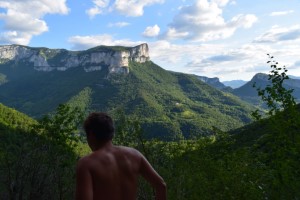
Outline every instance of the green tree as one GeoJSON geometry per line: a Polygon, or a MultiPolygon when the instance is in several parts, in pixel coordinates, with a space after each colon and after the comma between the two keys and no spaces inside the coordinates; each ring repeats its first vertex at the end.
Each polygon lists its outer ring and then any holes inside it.
{"type": "Polygon", "coordinates": [[[83,110],[77,107],[72,107],[66,104],[60,104],[55,111],[55,112],[49,115],[45,115],[39,122],[38,124],[33,127],[33,128],[37,133],[41,133],[45,135],[48,139],[62,145],[67,145],[72,148],[75,148],[78,142],[82,140],[82,138],[79,129],[83,121],[84,114],[83,110]]]}
{"type": "Polygon", "coordinates": [[[76,109],[72,109],[66,105],[60,105],[54,113],[41,119],[38,124],[32,125],[31,131],[13,130],[0,135],[2,138],[0,152],[1,165],[0,163],[1,181],[5,188],[0,196],[1,199],[73,199],[75,184],[75,167],[78,156],[75,152],[76,144],[80,140],[80,135],[77,129],[82,120],[82,116],[76,109]]]}
{"type": "Polygon", "coordinates": [[[299,135],[300,125],[300,119],[299,104],[298,107],[292,94],[293,90],[285,88],[283,85],[284,81],[290,78],[286,74],[288,71],[285,66],[279,68],[278,64],[271,55],[269,61],[271,69],[269,76],[269,80],[271,81],[272,85],[267,85],[264,89],[258,88],[258,94],[267,105],[269,109],[266,119],[261,119],[261,116],[257,110],[251,114],[258,120],[257,124],[266,128],[263,136],[258,139],[252,149],[257,159],[257,164],[259,165],[264,164],[266,169],[261,175],[266,197],[272,199],[299,199],[299,194],[298,189],[300,185],[300,179],[298,167],[300,163],[299,164],[300,147],[299,149],[300,139],[299,135]]]}
{"type": "MultiPolygon", "coordinates": [[[[268,80],[272,82],[269,84],[264,88],[263,89],[259,87],[257,88],[258,96],[260,96],[262,100],[266,103],[269,109],[268,114],[270,116],[272,116],[283,110],[289,110],[294,108],[296,104],[295,100],[292,94],[293,93],[293,89],[288,89],[283,86],[284,81],[290,78],[288,76],[286,73],[288,71],[285,66],[281,67],[279,66],[277,61],[275,61],[273,56],[270,56],[270,54],[266,54],[269,56],[269,61],[266,63],[270,64],[271,70],[269,74],[268,75],[268,80]]],[[[253,117],[258,120],[262,118],[261,114],[259,114],[259,110],[257,110],[252,113],[253,117]]],[[[256,87],[256,83],[254,83],[253,87],[256,87]]]]}

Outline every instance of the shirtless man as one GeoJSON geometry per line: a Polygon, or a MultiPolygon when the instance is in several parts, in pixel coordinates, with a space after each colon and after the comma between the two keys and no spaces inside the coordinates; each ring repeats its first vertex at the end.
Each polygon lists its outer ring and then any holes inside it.
{"type": "Polygon", "coordinates": [[[150,164],[140,152],[132,148],[120,146],[116,146],[112,144],[112,139],[114,135],[114,126],[111,117],[104,113],[91,113],[85,121],[84,123],[84,127],[87,137],[88,144],[93,152],[78,161],[76,172],[76,200],[135,200],[136,198],[138,177],[140,175],[146,179],[151,184],[155,191],[156,200],[166,200],[166,184],[159,174],[154,170],[150,164]]]}

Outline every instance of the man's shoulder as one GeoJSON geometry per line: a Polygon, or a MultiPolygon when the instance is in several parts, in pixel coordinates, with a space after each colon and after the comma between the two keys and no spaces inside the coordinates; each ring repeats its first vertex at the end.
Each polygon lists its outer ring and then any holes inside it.
{"type": "Polygon", "coordinates": [[[115,145],[115,148],[121,150],[119,151],[133,152],[134,152],[138,153],[139,151],[134,148],[126,146],[119,146],[115,145]]]}
{"type": "Polygon", "coordinates": [[[94,159],[91,157],[93,157],[93,153],[89,154],[80,158],[77,163],[77,167],[83,168],[87,168],[87,167],[91,166],[92,163],[94,159]]]}
{"type": "Polygon", "coordinates": [[[90,155],[87,155],[82,157],[78,160],[78,164],[82,164],[80,165],[91,162],[89,161],[90,159],[90,155]]]}
{"type": "Polygon", "coordinates": [[[115,146],[116,149],[122,153],[135,156],[136,157],[142,157],[142,154],[136,149],[131,147],[123,146],[115,146]]]}

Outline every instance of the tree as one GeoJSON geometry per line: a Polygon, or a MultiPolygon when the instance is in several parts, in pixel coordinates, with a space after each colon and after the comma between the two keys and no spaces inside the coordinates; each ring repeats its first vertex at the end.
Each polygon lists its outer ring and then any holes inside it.
{"type": "Polygon", "coordinates": [[[284,81],[290,78],[286,74],[288,71],[285,66],[279,67],[273,56],[268,55],[270,60],[266,63],[269,63],[271,68],[268,80],[270,80],[272,84],[265,87],[265,89],[257,88],[258,94],[267,105],[269,109],[267,119],[262,119],[257,109],[252,114],[258,121],[257,125],[266,128],[263,130],[264,134],[256,142],[251,151],[256,153],[255,157],[258,158],[259,164],[265,165],[266,169],[262,175],[265,188],[265,193],[269,199],[298,199],[300,182],[299,171],[300,138],[299,132],[300,128],[300,119],[299,104],[298,107],[292,94],[294,90],[283,87],[284,81]]]}
{"type": "Polygon", "coordinates": [[[82,139],[81,135],[79,131],[79,126],[83,123],[84,111],[77,107],[72,107],[66,104],[60,104],[56,110],[53,114],[46,115],[40,120],[38,124],[33,127],[36,132],[44,134],[48,139],[62,145],[67,145],[72,148],[75,148],[78,142],[82,139]]]}
{"type": "Polygon", "coordinates": [[[82,115],[77,108],[72,109],[67,105],[59,105],[55,112],[42,118],[38,124],[34,124],[31,131],[25,132],[21,130],[17,130],[13,132],[8,132],[4,134],[1,142],[4,144],[0,149],[0,175],[1,181],[6,188],[0,196],[0,198],[7,199],[73,199],[75,184],[75,167],[78,157],[75,151],[77,142],[81,139],[78,130],[78,126],[82,121],[82,115]]]}
{"type": "MultiPolygon", "coordinates": [[[[285,66],[282,67],[278,66],[278,62],[274,60],[274,57],[269,54],[267,54],[269,57],[269,61],[266,62],[270,64],[271,69],[270,73],[268,75],[268,80],[271,81],[271,85],[269,84],[263,89],[262,90],[259,86],[257,89],[258,94],[261,98],[267,105],[269,109],[268,114],[270,116],[272,116],[283,110],[289,110],[295,108],[296,103],[294,98],[292,94],[293,93],[293,89],[288,89],[283,86],[284,81],[290,78],[288,76],[286,73],[288,71],[285,66]]],[[[260,114],[258,109],[251,114],[257,120],[261,119],[262,115],[260,114]]],[[[254,83],[252,87],[256,87],[256,83],[254,83]]]]}

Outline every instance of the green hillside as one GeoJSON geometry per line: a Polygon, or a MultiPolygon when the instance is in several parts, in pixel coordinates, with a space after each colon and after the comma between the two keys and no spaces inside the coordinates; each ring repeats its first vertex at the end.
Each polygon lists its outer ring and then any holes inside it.
{"type": "Polygon", "coordinates": [[[35,120],[22,113],[21,113],[14,109],[10,108],[7,107],[0,103],[0,131],[12,130],[16,131],[19,130],[28,131],[32,125],[37,123],[35,120]]]}
{"type": "Polygon", "coordinates": [[[65,71],[59,71],[43,72],[34,70],[32,66],[27,63],[21,63],[17,65],[11,64],[0,65],[0,71],[7,76],[7,82],[0,86],[0,102],[8,106],[12,107],[33,117],[38,118],[45,114],[54,110],[60,103],[64,103],[66,102],[76,95],[87,86],[95,85],[98,79],[108,74],[103,71],[98,71],[91,73],[85,73],[83,68],[75,68],[65,71]]]}
{"type": "MultiPolygon", "coordinates": [[[[192,138],[211,134],[214,126],[225,131],[239,127],[251,121],[249,114],[253,108],[233,95],[216,89],[201,81],[198,76],[167,71],[149,61],[145,63],[129,62],[129,74],[109,73],[108,66],[103,65],[100,71],[85,72],[83,67],[91,67],[84,64],[61,71],[56,70],[48,71],[40,71],[34,70],[33,63],[25,59],[6,61],[0,64],[0,102],[27,114],[32,117],[37,119],[46,114],[51,112],[61,103],[74,102],[74,97],[79,97],[75,104],[79,104],[84,110],[93,111],[91,110],[105,111],[115,115],[124,110],[126,114],[139,119],[148,138],[157,137],[169,140],[183,137],[192,138]]],[[[116,47],[100,46],[84,51],[70,52],[66,50],[50,50],[46,48],[33,48],[40,55],[45,56],[48,62],[54,66],[59,67],[69,55],[84,55],[89,56],[94,52],[108,52],[112,54],[116,51],[129,50],[124,47],[116,47]]]]}
{"type": "MultiPolygon", "coordinates": [[[[170,72],[163,69],[151,62],[148,62],[143,64],[131,63],[130,67],[131,73],[125,76],[113,75],[110,80],[113,87],[117,89],[117,98],[112,98],[109,103],[110,107],[113,111],[119,107],[125,108],[126,113],[138,115],[139,119],[146,124],[145,128],[150,130],[149,132],[153,134],[158,134],[153,136],[176,134],[191,135],[205,135],[210,134],[213,126],[217,127],[223,130],[227,130],[241,126],[245,123],[250,122],[249,114],[251,107],[234,96],[220,91],[200,81],[196,76],[179,73],[170,72]]],[[[96,102],[102,97],[99,94],[107,93],[102,91],[103,88],[95,89],[93,100],[96,102]]]]}
{"type": "Polygon", "coordinates": [[[281,113],[276,116],[256,122],[238,129],[234,130],[229,133],[216,132],[215,136],[191,141],[184,141],[176,143],[149,145],[152,148],[147,152],[160,152],[164,148],[163,155],[156,154],[152,159],[168,183],[169,199],[184,199],[188,200],[207,199],[249,199],[253,200],[266,199],[299,199],[300,195],[300,172],[299,168],[300,164],[300,137],[299,133],[300,127],[300,119],[298,110],[298,114],[290,115],[286,113],[281,113]]]}
{"type": "Polygon", "coordinates": [[[126,114],[138,117],[143,125],[143,129],[148,137],[158,137],[168,139],[172,139],[184,136],[191,137],[210,134],[213,126],[225,131],[239,127],[251,121],[249,114],[252,108],[248,104],[243,102],[233,95],[218,90],[200,81],[196,76],[186,74],[167,71],[156,65],[150,61],[142,64],[134,62],[129,63],[130,70],[130,74],[108,74],[108,69],[104,67],[102,71],[85,72],[82,67],[71,68],[65,71],[58,71],[54,70],[49,72],[38,71],[34,70],[32,65],[24,60],[17,63],[8,63],[0,65],[0,73],[6,76],[6,82],[0,86],[0,102],[8,106],[12,107],[33,117],[38,118],[45,114],[54,110],[59,104],[67,102],[85,90],[89,89],[89,105],[83,105],[89,110],[98,110],[108,112],[112,114],[117,113],[121,110],[125,110],[126,114]]]}
{"type": "MultiPolygon", "coordinates": [[[[197,200],[201,195],[201,199],[298,199],[300,195],[299,191],[300,183],[299,165],[300,145],[299,129],[300,129],[299,113],[281,112],[275,116],[258,121],[226,133],[216,130],[214,136],[191,140],[181,140],[174,142],[164,142],[156,140],[147,140],[140,138],[139,131],[134,124],[140,120],[132,121],[127,115],[124,124],[117,124],[116,140],[117,144],[133,146],[141,151],[149,160],[167,182],[169,199],[197,200]]],[[[74,177],[76,161],[79,155],[88,153],[86,144],[78,143],[75,149],[58,140],[64,128],[57,130],[62,120],[70,121],[75,113],[64,108],[60,111],[53,112],[59,117],[50,117],[48,121],[41,123],[31,132],[30,127],[38,122],[23,114],[0,104],[0,160],[0,199],[17,199],[22,197],[28,199],[72,199],[74,194],[74,177]]],[[[86,88],[68,102],[73,106],[79,106],[82,110],[88,100],[85,96],[90,96],[91,89],[86,88]]],[[[151,199],[153,194],[149,186],[141,182],[138,193],[138,199],[151,199]]]]}
{"type": "MultiPolygon", "coordinates": [[[[39,123],[33,119],[13,109],[0,104],[0,199],[72,199],[74,192],[74,170],[78,156],[75,152],[73,147],[61,141],[62,136],[59,137],[53,130],[57,131],[61,134],[62,132],[57,128],[58,123],[54,124],[55,120],[44,120],[39,123]]],[[[69,113],[64,114],[69,115],[69,113]]]]}

